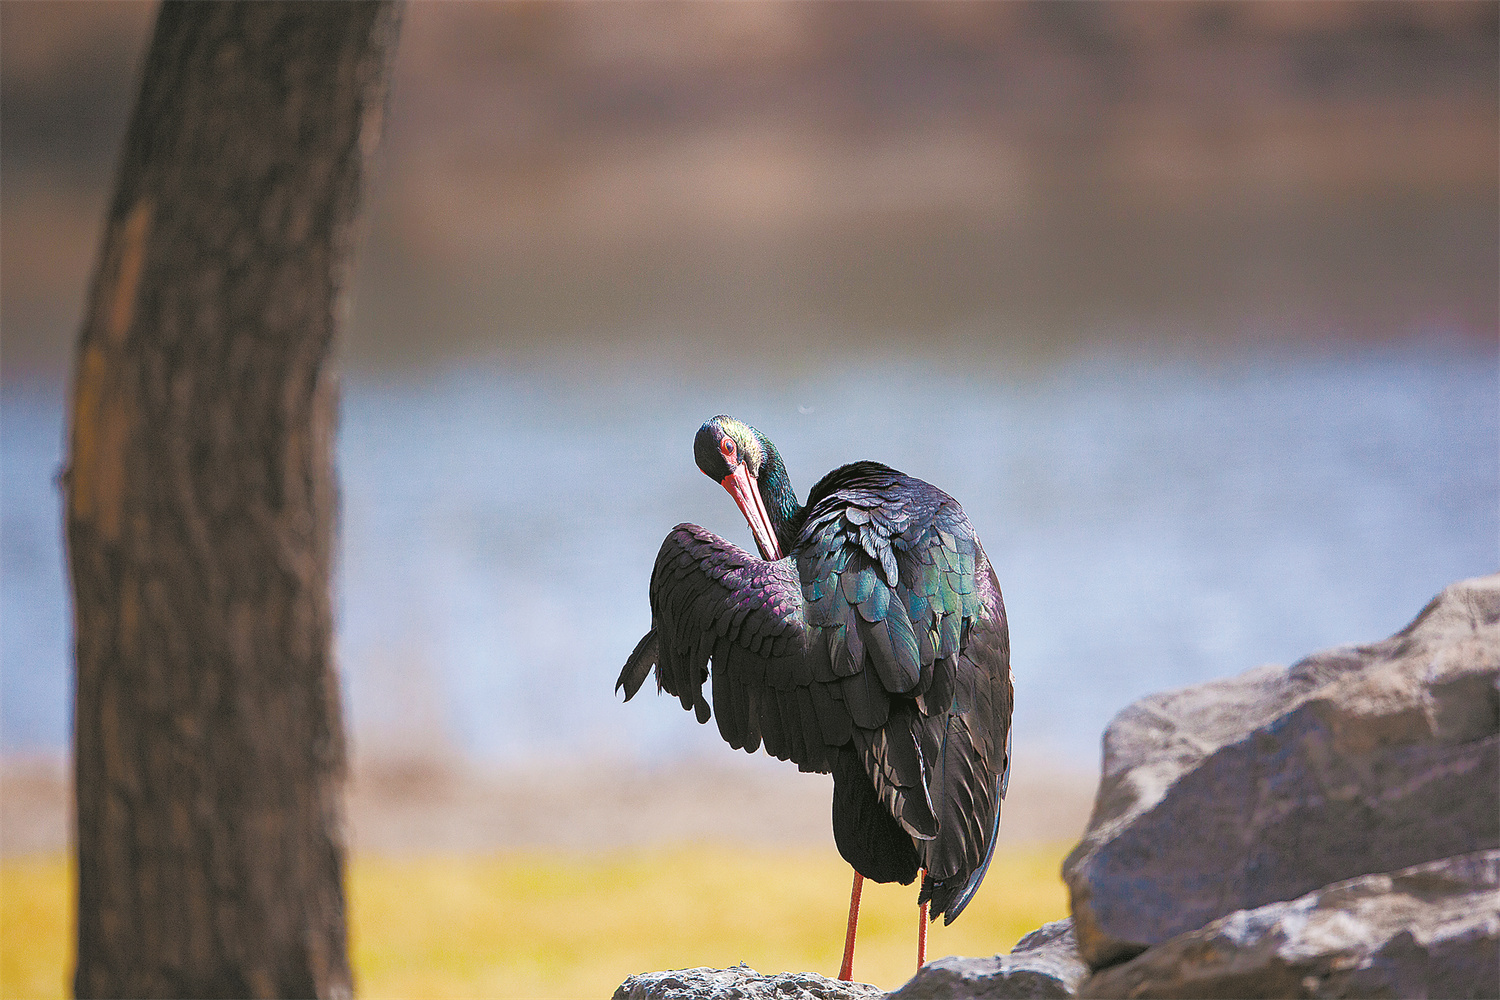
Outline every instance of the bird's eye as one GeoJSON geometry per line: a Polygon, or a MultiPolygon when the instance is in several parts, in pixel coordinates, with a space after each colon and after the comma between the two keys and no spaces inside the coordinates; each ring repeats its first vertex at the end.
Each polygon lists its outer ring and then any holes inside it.
{"type": "Polygon", "coordinates": [[[735,445],[732,439],[726,437],[721,442],[720,448],[721,452],[726,459],[732,458],[735,452],[735,445]]]}

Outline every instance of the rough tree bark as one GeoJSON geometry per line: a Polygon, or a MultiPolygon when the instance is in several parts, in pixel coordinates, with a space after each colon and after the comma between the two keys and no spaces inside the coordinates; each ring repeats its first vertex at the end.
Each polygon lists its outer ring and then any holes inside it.
{"type": "Polygon", "coordinates": [[[341,794],[345,751],[331,644],[330,566],[336,498],[332,456],[337,390],[328,364],[346,285],[364,165],[379,133],[400,12],[390,2],[351,4],[165,4],[159,15],[127,137],[76,361],[65,505],[76,636],[75,748],[78,897],[76,992],[79,996],[347,996],[352,992],[346,945],[341,794]]]}

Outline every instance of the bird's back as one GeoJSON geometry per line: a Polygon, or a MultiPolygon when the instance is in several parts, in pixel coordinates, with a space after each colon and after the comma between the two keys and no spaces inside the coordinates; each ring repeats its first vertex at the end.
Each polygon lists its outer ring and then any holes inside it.
{"type": "Polygon", "coordinates": [[[876,880],[909,882],[919,867],[928,871],[922,894],[951,922],[979,885],[993,849],[1008,770],[1012,691],[1007,624],[999,586],[982,546],[958,503],[938,488],[875,462],[861,462],[835,469],[812,489],[793,557],[801,580],[808,624],[826,644],[835,674],[843,679],[841,694],[854,720],[853,738],[835,762],[835,833],[841,852],[859,871],[876,880]],[[880,822],[881,811],[895,822],[880,822]]]}

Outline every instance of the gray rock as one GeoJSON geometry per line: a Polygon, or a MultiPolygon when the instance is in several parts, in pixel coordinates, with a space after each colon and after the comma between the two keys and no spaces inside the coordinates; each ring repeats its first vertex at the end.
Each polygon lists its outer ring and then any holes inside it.
{"type": "Polygon", "coordinates": [[[728,969],[697,968],[640,974],[627,978],[613,995],[614,1000],[869,1000],[883,995],[883,991],[870,984],[840,981],[812,973],[786,973],[763,975],[743,963],[728,969]]]}
{"type": "Polygon", "coordinates": [[[1078,955],[1072,920],[1068,918],[1047,924],[1020,940],[1010,954],[985,958],[947,957],[928,963],[907,984],[891,995],[894,1000],[954,1000],[961,998],[996,1000],[1003,998],[1061,998],[1074,996],[1080,983],[1088,976],[1088,968],[1078,955]]]}
{"type": "Polygon", "coordinates": [[[1146,698],[1125,709],[1106,730],[1101,785],[1085,837],[1064,864],[1081,955],[1098,970],[1227,914],[1298,896],[1343,879],[1500,845],[1500,575],[1447,587],[1410,625],[1386,642],[1324,651],[1287,668],[1263,667],[1230,679],[1146,698]]]}
{"type": "Polygon", "coordinates": [[[1082,986],[1081,997],[1334,997],[1479,998],[1500,996],[1500,852],[1492,850],[1445,859],[1390,874],[1366,875],[1331,885],[1295,900],[1235,912],[1147,950],[1134,959],[1098,973],[1082,986]]]}

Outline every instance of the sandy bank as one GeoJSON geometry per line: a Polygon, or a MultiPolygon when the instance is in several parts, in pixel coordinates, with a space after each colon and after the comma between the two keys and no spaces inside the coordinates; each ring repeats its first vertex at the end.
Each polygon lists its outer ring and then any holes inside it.
{"type": "MultiPolygon", "coordinates": [[[[353,850],[396,855],[549,847],[582,850],[700,841],[774,845],[832,845],[830,823],[831,779],[760,759],[678,764],[656,769],[587,762],[528,768],[484,769],[439,759],[395,759],[372,757],[355,762],[348,799],[349,839],[353,850]]],[[[62,849],[68,841],[70,776],[62,758],[9,757],[0,762],[0,853],[7,856],[62,849]]],[[[1092,802],[1096,775],[1059,770],[1022,759],[1013,774],[1001,828],[1002,843],[1076,840],[1084,828],[1092,802]]]]}

